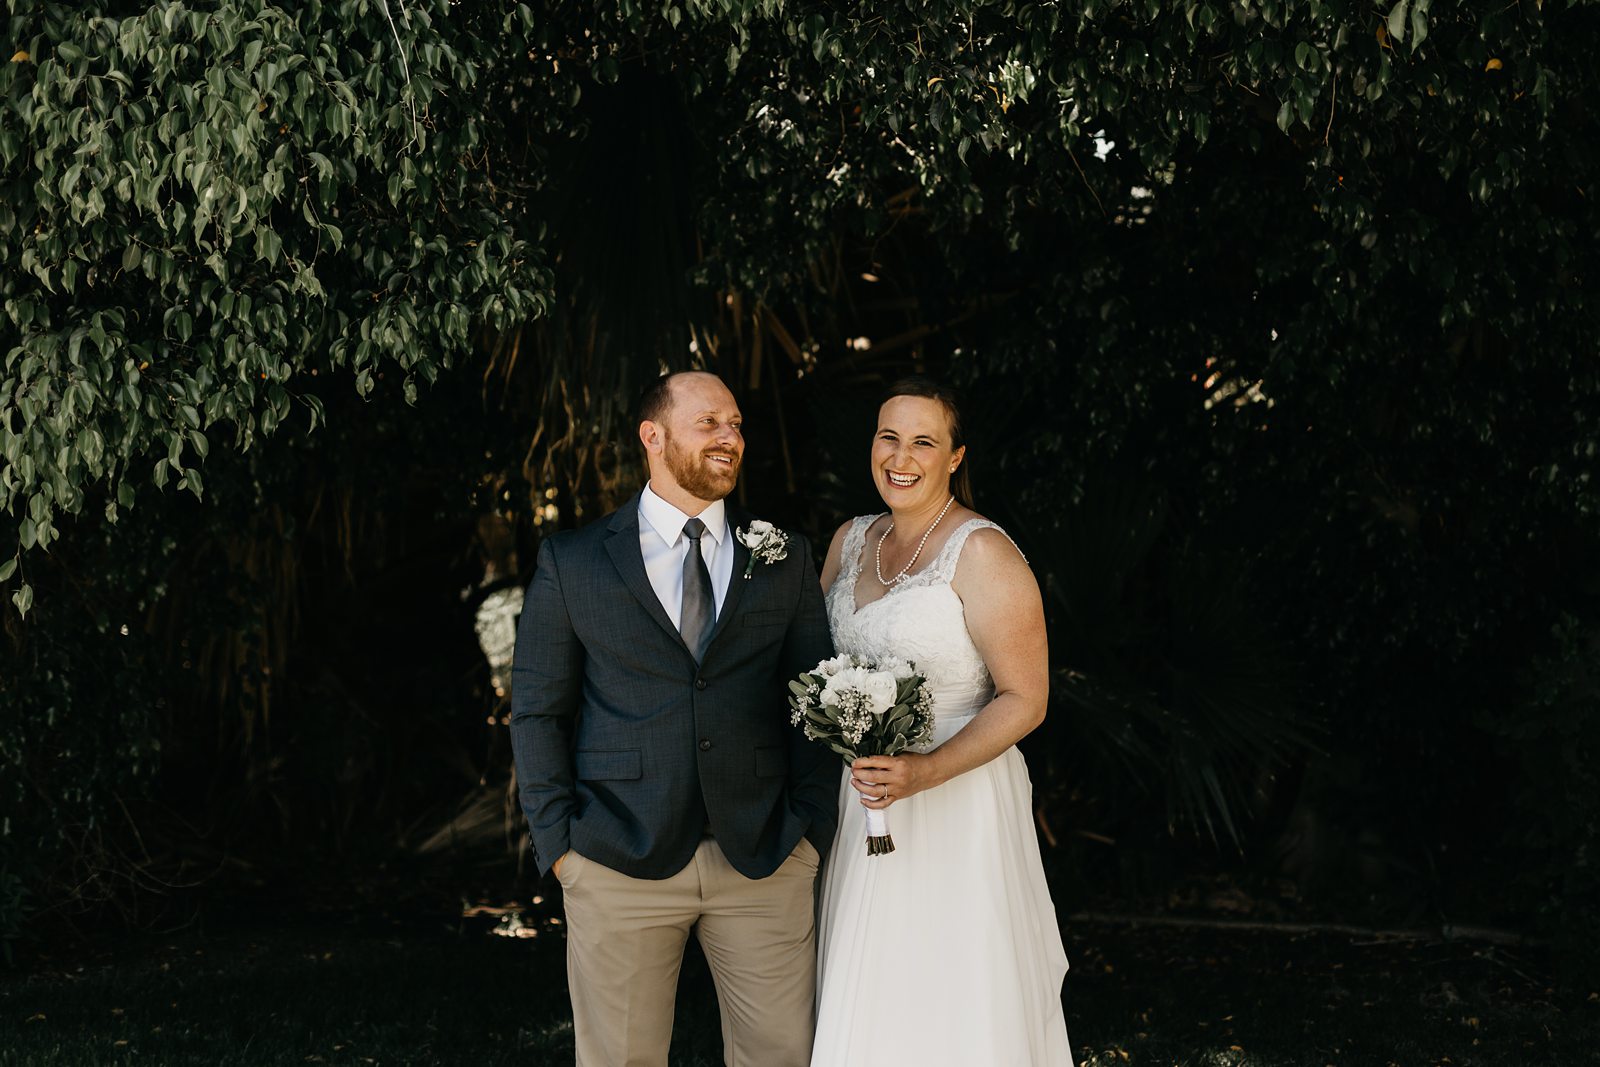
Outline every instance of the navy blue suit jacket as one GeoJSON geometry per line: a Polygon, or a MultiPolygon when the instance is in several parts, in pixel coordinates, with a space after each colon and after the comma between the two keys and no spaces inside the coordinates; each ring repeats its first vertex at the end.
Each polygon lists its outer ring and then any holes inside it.
{"type": "MultiPolygon", "coordinates": [[[[840,766],[837,756],[789,724],[787,681],[833,653],[819,581],[806,538],[791,534],[786,560],[755,563],[750,580],[743,577],[750,551],[734,538],[734,571],[703,662],[698,665],[658,600],[642,563],[637,496],[613,514],[577,531],[559,533],[543,541],[520,618],[513,670],[511,732],[520,796],[541,874],[569,849],[633,877],[662,880],[685,867],[702,839],[706,819],[722,851],[741,874],[757,879],[773,873],[805,834],[824,856],[835,832],[840,766]]],[[[747,526],[751,516],[728,508],[730,528],[747,526]]]]}

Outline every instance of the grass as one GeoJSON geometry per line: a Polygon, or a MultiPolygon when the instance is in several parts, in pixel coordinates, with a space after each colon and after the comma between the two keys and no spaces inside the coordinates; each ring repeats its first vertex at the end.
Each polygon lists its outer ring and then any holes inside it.
{"type": "MultiPolygon", "coordinates": [[[[105,955],[34,960],[25,971],[0,976],[0,1067],[132,1064],[433,1064],[510,1065],[571,1064],[572,1056],[560,929],[548,904],[533,916],[534,938],[490,937],[491,919],[395,923],[351,919],[124,940],[105,955]]],[[[1461,944],[1354,943],[1347,937],[1070,925],[1067,939],[1074,966],[1065,989],[1069,1027],[1081,1067],[1230,1065],[1236,1067],[1571,1065],[1600,1063],[1600,994],[1551,984],[1538,958],[1461,944]]],[[[721,1063],[715,999],[703,961],[693,952],[685,968],[671,1063],[687,1067],[721,1063]]]]}

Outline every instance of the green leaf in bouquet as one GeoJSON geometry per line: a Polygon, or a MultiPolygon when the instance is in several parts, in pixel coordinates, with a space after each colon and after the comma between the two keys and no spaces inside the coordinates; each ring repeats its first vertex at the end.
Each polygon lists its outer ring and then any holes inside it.
{"type": "Polygon", "coordinates": [[[792,680],[788,683],[791,693],[798,697],[803,697],[807,696],[809,683],[806,682],[804,675],[800,679],[792,680]]]}
{"type": "Polygon", "coordinates": [[[812,732],[814,740],[831,746],[835,745],[848,744],[848,740],[840,731],[814,728],[812,732]]]}

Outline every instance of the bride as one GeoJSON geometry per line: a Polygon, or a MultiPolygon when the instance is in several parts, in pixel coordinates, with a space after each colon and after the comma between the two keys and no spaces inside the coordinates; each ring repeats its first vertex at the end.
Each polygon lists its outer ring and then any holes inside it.
{"type": "Polygon", "coordinates": [[[890,654],[912,660],[935,691],[934,740],[919,753],[856,760],[841,781],[841,816],[822,891],[819,936],[818,1020],[812,1067],[978,1065],[1072,1067],[1060,995],[1067,964],[1033,826],[1030,779],[1015,743],[1041,723],[1045,713],[1048,683],[1046,636],[1039,588],[1025,560],[1002,530],[970,509],[960,417],[952,392],[926,379],[909,378],[892,386],[880,408],[871,456],[872,477],[890,511],[846,522],[833,539],[821,577],[837,651],[876,657],[890,654]],[[885,809],[897,851],[872,858],[865,853],[864,811],[885,809]]]}

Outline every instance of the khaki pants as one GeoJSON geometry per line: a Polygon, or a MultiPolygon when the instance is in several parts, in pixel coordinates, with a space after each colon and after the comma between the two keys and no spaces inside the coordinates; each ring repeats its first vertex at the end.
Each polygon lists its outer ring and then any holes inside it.
{"type": "Polygon", "coordinates": [[[666,1067],[680,967],[689,931],[696,930],[714,977],[720,1004],[727,1067],[807,1067],[814,1033],[815,974],[814,884],[820,858],[804,838],[776,872],[762,880],[747,879],[729,864],[714,839],[707,838],[684,869],[664,880],[635,879],[570,851],[562,862],[560,876],[566,912],[568,969],[578,1067],[666,1067]]]}

